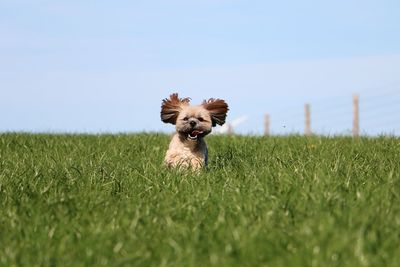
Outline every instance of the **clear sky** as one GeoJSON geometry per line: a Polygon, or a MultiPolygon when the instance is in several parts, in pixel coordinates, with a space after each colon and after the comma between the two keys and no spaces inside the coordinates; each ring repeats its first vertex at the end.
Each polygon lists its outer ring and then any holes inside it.
{"type": "Polygon", "coordinates": [[[351,129],[351,98],[354,93],[360,94],[361,127],[362,133],[373,134],[384,132],[400,134],[400,15],[400,1],[377,0],[297,1],[264,1],[214,0],[190,1],[186,0],[150,1],[0,0],[0,131],[71,132],[105,132],[172,131],[174,127],[161,123],[159,116],[161,100],[174,91],[192,98],[194,103],[210,97],[224,98],[230,105],[229,121],[244,115],[249,119],[235,128],[238,133],[263,133],[263,114],[267,112],[271,115],[271,132],[286,133],[293,131],[303,131],[303,106],[305,102],[311,103],[312,127],[316,132],[329,134],[346,133],[351,129]]]}

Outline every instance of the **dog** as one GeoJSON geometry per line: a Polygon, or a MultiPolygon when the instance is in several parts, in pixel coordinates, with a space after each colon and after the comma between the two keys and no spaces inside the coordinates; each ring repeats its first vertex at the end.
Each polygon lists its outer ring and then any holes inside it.
{"type": "Polygon", "coordinates": [[[209,134],[216,125],[224,125],[227,116],[228,108],[227,103],[221,99],[214,99],[204,100],[201,105],[193,106],[190,105],[190,98],[179,98],[177,93],[173,93],[169,98],[162,100],[161,111],[161,120],[165,123],[175,124],[176,132],[173,136],[166,153],[164,163],[169,167],[175,167],[187,169],[198,170],[208,165],[208,152],[204,137],[209,134]]]}

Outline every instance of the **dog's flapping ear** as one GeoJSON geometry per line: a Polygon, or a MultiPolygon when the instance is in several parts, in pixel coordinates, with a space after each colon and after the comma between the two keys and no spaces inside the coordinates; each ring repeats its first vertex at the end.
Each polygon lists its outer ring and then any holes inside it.
{"type": "Polygon", "coordinates": [[[202,105],[203,105],[205,109],[209,111],[211,116],[212,124],[213,128],[217,124],[222,126],[225,122],[226,117],[229,109],[227,104],[224,100],[212,98],[208,100],[204,100],[202,105]]]}
{"type": "Polygon", "coordinates": [[[161,119],[164,123],[168,123],[175,124],[180,111],[181,111],[182,107],[182,106],[189,105],[190,99],[191,98],[185,98],[181,99],[179,98],[177,93],[173,93],[175,94],[171,94],[169,98],[167,98],[162,101],[161,110],[161,119]]]}

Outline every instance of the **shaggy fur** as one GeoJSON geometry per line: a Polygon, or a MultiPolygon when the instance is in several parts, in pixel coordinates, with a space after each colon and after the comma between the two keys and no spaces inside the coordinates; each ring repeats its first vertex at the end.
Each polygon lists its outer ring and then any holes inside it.
{"type": "Polygon", "coordinates": [[[195,106],[190,106],[190,98],[179,98],[176,93],[170,95],[170,97],[162,101],[161,110],[161,120],[166,123],[170,123],[176,126],[176,132],[172,138],[167,152],[165,158],[165,165],[172,167],[178,167],[189,168],[197,170],[208,164],[208,152],[204,137],[209,134],[214,126],[219,125],[224,125],[228,110],[228,106],[224,100],[212,98],[204,101],[201,105],[195,106]]]}

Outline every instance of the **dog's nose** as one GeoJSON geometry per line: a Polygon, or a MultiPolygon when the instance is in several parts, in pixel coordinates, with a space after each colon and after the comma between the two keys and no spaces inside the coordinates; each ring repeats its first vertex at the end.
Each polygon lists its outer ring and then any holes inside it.
{"type": "Polygon", "coordinates": [[[190,121],[190,125],[193,127],[196,126],[197,123],[194,121],[190,121]]]}

